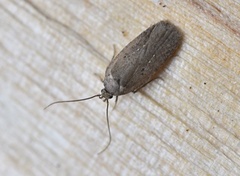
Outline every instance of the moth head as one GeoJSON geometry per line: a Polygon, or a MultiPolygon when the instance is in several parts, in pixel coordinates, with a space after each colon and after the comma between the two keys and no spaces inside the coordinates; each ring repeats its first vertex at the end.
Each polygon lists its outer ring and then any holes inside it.
{"type": "Polygon", "coordinates": [[[101,94],[99,98],[101,99],[104,98],[103,102],[104,101],[105,103],[105,101],[112,98],[113,96],[113,94],[109,93],[105,88],[101,90],[101,94]]]}

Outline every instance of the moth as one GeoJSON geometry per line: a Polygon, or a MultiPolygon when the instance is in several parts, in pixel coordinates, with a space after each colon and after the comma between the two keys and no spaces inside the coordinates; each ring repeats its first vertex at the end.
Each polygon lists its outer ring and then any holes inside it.
{"type": "Polygon", "coordinates": [[[107,149],[111,142],[111,134],[108,115],[109,100],[115,95],[117,103],[118,96],[126,94],[132,92],[136,92],[154,79],[154,77],[158,72],[167,60],[174,55],[176,51],[182,43],[182,34],[178,28],[174,25],[168,21],[161,21],[151,26],[140,34],[125,47],[123,49],[117,56],[112,59],[105,72],[104,87],[101,91],[101,93],[87,98],[81,99],[62,101],[57,101],[52,103],[48,105],[45,109],[54,104],[60,103],[73,102],[77,102],[87,100],[98,97],[107,103],[106,112],[106,116],[109,135],[109,140],[106,146],[100,153],[101,153],[107,149]]]}

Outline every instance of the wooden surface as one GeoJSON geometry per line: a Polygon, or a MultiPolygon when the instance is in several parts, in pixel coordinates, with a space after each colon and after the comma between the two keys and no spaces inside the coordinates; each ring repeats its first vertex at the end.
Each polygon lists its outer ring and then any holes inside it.
{"type": "Polygon", "coordinates": [[[0,52],[1,56],[0,89],[1,93],[0,100],[1,107],[0,112],[0,175],[9,176],[44,176],[137,175],[239,175],[240,170],[240,0],[195,0],[151,1],[143,0],[133,1],[125,0],[121,1],[53,0],[44,1],[36,0],[0,0],[0,7],[0,52]],[[112,142],[109,148],[100,155],[96,154],[106,145],[108,137],[105,114],[106,104],[99,99],[78,103],[56,105],[44,111],[45,106],[54,101],[88,97],[99,93],[103,86],[100,78],[104,76],[105,69],[110,61],[113,54],[113,47],[115,43],[118,52],[141,32],[159,20],[169,20],[181,29],[184,34],[183,44],[179,51],[157,80],[149,84],[136,94],[130,94],[120,97],[117,106],[113,111],[114,101],[111,101],[110,116],[112,135],[112,142]]]}

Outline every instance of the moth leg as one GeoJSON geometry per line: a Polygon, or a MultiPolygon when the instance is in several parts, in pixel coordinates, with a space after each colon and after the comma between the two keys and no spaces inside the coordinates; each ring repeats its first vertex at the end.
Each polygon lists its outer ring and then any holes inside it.
{"type": "Polygon", "coordinates": [[[116,96],[115,100],[115,104],[117,104],[118,98],[118,96],[116,96]]]}
{"type": "Polygon", "coordinates": [[[135,93],[139,91],[140,89],[144,87],[151,82],[156,79],[160,79],[164,80],[160,77],[156,77],[152,79],[140,87],[136,89],[133,91],[131,92],[135,93]]]}
{"type": "Polygon", "coordinates": [[[95,73],[93,74],[98,77],[101,81],[103,84],[104,80],[99,74],[95,73]]]}
{"type": "MultiPolygon", "coordinates": [[[[111,59],[111,60],[115,60],[114,59],[116,55],[116,46],[117,45],[113,44],[113,55],[111,59]]],[[[99,74],[95,73],[93,74],[98,77],[101,81],[103,84],[104,80],[99,74]]]]}
{"type": "Polygon", "coordinates": [[[115,59],[116,53],[116,46],[117,45],[113,44],[113,55],[111,61],[115,59]]]}
{"type": "Polygon", "coordinates": [[[114,110],[117,104],[118,98],[118,96],[116,96],[115,100],[115,104],[113,108],[114,110]]]}

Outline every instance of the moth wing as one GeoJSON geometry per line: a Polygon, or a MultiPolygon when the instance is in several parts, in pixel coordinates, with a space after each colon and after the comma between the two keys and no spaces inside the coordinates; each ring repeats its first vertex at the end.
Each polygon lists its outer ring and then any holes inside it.
{"type": "Polygon", "coordinates": [[[124,94],[135,91],[143,86],[150,81],[155,74],[168,58],[172,56],[179,45],[181,41],[181,34],[177,28],[169,22],[165,21],[162,21],[150,27],[142,33],[131,42],[122,50],[114,61],[109,64],[113,64],[111,68],[111,73],[114,79],[119,81],[120,88],[119,95],[124,94]]]}
{"type": "Polygon", "coordinates": [[[105,75],[105,77],[109,75],[107,74],[111,74],[114,79],[119,81],[119,83],[122,83],[127,84],[124,82],[129,82],[123,80],[129,80],[130,76],[131,77],[135,70],[136,64],[141,60],[138,60],[139,56],[137,55],[140,54],[136,52],[138,49],[139,48],[146,43],[148,39],[152,29],[155,26],[152,26],[143,32],[126,46],[123,49],[114,59],[112,59],[109,65],[106,70],[105,75]]]}

